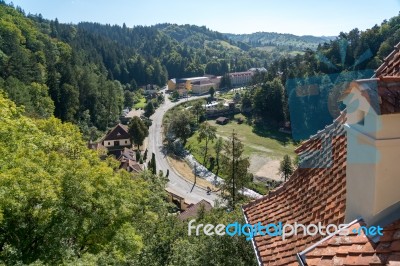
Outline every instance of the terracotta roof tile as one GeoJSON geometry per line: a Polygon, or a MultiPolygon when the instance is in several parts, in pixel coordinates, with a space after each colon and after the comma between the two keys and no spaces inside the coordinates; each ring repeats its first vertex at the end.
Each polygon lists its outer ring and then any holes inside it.
{"type": "MultiPolygon", "coordinates": [[[[400,265],[400,241],[394,238],[396,230],[400,225],[400,220],[397,221],[385,227],[383,231],[383,236],[380,237],[379,242],[375,243],[362,232],[358,235],[353,233],[348,236],[342,236],[336,235],[329,237],[310,251],[305,253],[307,266],[318,265],[322,265],[322,264],[314,264],[329,255],[332,261],[342,262],[336,265],[400,265]]],[[[358,228],[366,225],[364,222],[360,221],[349,227],[351,232],[351,228],[358,228]]]]}
{"type": "MultiPolygon", "coordinates": [[[[331,223],[339,224],[344,222],[345,200],[345,172],[338,169],[345,167],[346,153],[346,140],[343,125],[345,117],[343,113],[332,126],[320,132],[296,150],[306,163],[318,167],[314,168],[298,168],[287,183],[260,199],[256,200],[243,207],[248,223],[255,224],[260,222],[264,225],[277,222],[290,223],[298,222],[306,225],[320,222],[324,225],[331,223]]],[[[298,234],[282,241],[281,236],[272,237],[268,236],[258,236],[253,239],[261,261],[263,265],[287,265],[292,262],[297,264],[295,255],[303,250],[308,246],[320,240],[323,236],[305,236],[298,234]]],[[[324,265],[329,265],[327,259],[330,253],[326,253],[323,261],[324,265]]]]}
{"type": "Polygon", "coordinates": [[[392,52],[384,59],[384,63],[375,71],[375,75],[376,77],[385,76],[400,76],[400,57],[399,44],[398,44],[393,48],[395,48],[393,52],[392,52]]]}
{"type": "MultiPolygon", "coordinates": [[[[263,224],[282,222],[297,222],[303,224],[307,224],[320,222],[324,225],[331,224],[343,224],[346,205],[346,139],[343,124],[345,117],[344,112],[333,123],[302,144],[296,151],[300,156],[300,164],[303,168],[298,168],[286,183],[263,197],[242,207],[248,223],[255,224],[259,222],[263,224]]],[[[295,254],[299,253],[303,254],[308,266],[319,265],[400,265],[400,220],[384,227],[383,236],[375,243],[363,234],[351,233],[347,236],[335,235],[324,239],[318,234],[314,236],[304,236],[300,234],[283,240],[280,236],[273,237],[267,236],[257,236],[253,240],[257,255],[262,265],[297,265],[295,254]],[[300,253],[308,248],[305,253],[300,253]]],[[[364,91],[363,96],[378,100],[372,108],[380,109],[380,114],[400,113],[400,58],[399,43],[394,51],[385,59],[385,63],[376,70],[375,78],[367,80],[360,80],[355,83],[363,83],[376,88],[364,91]]],[[[361,221],[350,226],[351,229],[366,225],[361,221]]]]}

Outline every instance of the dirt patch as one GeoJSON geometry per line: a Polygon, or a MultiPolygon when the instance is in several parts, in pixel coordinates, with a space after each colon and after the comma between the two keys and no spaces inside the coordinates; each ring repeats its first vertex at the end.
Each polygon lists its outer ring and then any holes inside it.
{"type": "Polygon", "coordinates": [[[253,154],[250,158],[250,166],[249,171],[254,175],[255,179],[256,180],[260,182],[265,182],[269,180],[272,180],[281,181],[281,177],[279,173],[280,160],[274,159],[270,157],[263,156],[259,154],[253,154]]]}
{"type": "MultiPolygon", "coordinates": [[[[187,163],[187,162],[181,159],[174,157],[168,156],[167,158],[169,162],[169,163],[175,170],[178,174],[186,180],[194,184],[195,178],[193,171],[187,163]]],[[[213,191],[217,190],[214,185],[207,181],[197,176],[196,185],[205,189],[209,186],[213,191]]]]}

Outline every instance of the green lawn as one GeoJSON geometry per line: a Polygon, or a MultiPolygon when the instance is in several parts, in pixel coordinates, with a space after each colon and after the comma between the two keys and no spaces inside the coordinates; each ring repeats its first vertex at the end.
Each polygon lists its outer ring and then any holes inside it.
{"type": "Polygon", "coordinates": [[[145,97],[141,98],[139,102],[134,105],[134,108],[137,109],[143,109],[145,107],[146,103],[146,99],[144,98],[145,97]]]}
{"type": "MultiPolygon", "coordinates": [[[[273,130],[263,129],[253,130],[253,127],[245,123],[238,124],[234,121],[232,121],[226,125],[217,125],[214,120],[207,121],[212,125],[217,127],[217,135],[225,139],[228,139],[234,129],[244,146],[244,155],[249,156],[255,153],[258,153],[276,158],[280,158],[287,154],[293,158],[295,155],[294,150],[297,145],[292,141],[289,135],[282,133],[277,130],[273,130]]],[[[188,148],[194,149],[195,154],[197,150],[202,150],[204,145],[203,143],[198,144],[197,138],[198,134],[196,132],[188,141],[188,148]]],[[[241,116],[243,119],[243,115],[236,115],[235,117],[241,116]]],[[[212,149],[211,153],[213,153],[212,149]]]]}
{"type": "MultiPolygon", "coordinates": [[[[259,155],[265,157],[269,157],[281,160],[284,155],[287,154],[293,158],[295,155],[294,150],[298,145],[291,140],[291,136],[280,132],[277,130],[262,128],[253,129],[253,127],[245,123],[237,124],[236,120],[224,125],[217,125],[214,120],[209,120],[208,122],[217,128],[217,136],[221,137],[225,140],[228,139],[232,132],[234,130],[244,145],[244,156],[249,157],[252,155],[259,155]]],[[[195,157],[198,161],[214,172],[217,169],[211,169],[210,161],[203,162],[204,154],[205,140],[200,143],[197,141],[198,133],[196,132],[193,136],[188,139],[186,147],[195,157]]],[[[258,183],[250,183],[249,188],[253,189],[260,193],[265,194],[265,186],[258,183]]],[[[215,157],[214,143],[209,143],[207,157],[215,157]]],[[[235,118],[241,117],[245,121],[246,121],[245,117],[240,114],[235,116],[235,118]]],[[[220,172],[221,177],[225,176],[220,172]]]]}

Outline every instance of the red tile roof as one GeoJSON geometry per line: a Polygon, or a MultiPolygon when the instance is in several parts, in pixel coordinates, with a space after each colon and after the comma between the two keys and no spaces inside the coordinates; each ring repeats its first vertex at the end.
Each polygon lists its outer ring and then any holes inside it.
{"type": "MultiPolygon", "coordinates": [[[[333,123],[301,145],[296,151],[300,156],[302,166],[306,165],[310,168],[299,168],[284,185],[262,198],[243,206],[244,214],[248,223],[253,224],[260,222],[264,225],[279,222],[287,223],[316,224],[320,221],[323,225],[332,224],[343,224],[346,205],[346,138],[344,128],[345,116],[343,112],[333,123]]],[[[363,234],[359,235],[353,233],[348,236],[337,235],[323,239],[319,234],[312,236],[304,236],[300,234],[282,240],[281,236],[272,237],[268,236],[256,236],[253,240],[258,259],[261,265],[298,265],[295,254],[304,255],[305,265],[400,265],[400,219],[384,227],[384,233],[376,243],[363,234]]],[[[395,51],[386,58],[384,64],[378,68],[374,79],[358,81],[355,83],[372,82],[377,85],[375,95],[370,95],[371,91],[366,92],[365,96],[373,96],[378,100],[376,108],[380,108],[380,114],[400,113],[400,53],[398,44],[395,51]]],[[[351,225],[350,229],[366,225],[361,221],[351,225]]]]}
{"type": "Polygon", "coordinates": [[[338,234],[328,237],[314,248],[304,253],[304,262],[309,266],[332,265],[400,265],[400,220],[385,227],[384,228],[383,233],[378,242],[374,242],[361,231],[360,234],[350,232],[354,229],[358,229],[366,224],[362,221],[358,221],[349,227],[350,233],[348,236],[341,236],[338,234]]]}
{"type": "Polygon", "coordinates": [[[204,206],[204,209],[206,212],[212,209],[212,205],[208,202],[205,200],[201,200],[201,201],[191,206],[183,212],[179,214],[178,218],[183,221],[186,220],[191,219],[196,217],[201,207],[204,206]]]}
{"type": "MultiPolygon", "coordinates": [[[[298,168],[286,183],[262,198],[254,201],[243,207],[247,222],[253,224],[260,222],[264,225],[277,222],[290,223],[298,222],[306,225],[312,223],[318,224],[320,221],[323,225],[332,224],[339,224],[344,223],[346,183],[345,179],[346,169],[346,139],[343,124],[345,117],[343,113],[332,125],[321,131],[306,142],[297,150],[301,157],[306,159],[300,163],[310,164],[314,168],[298,168]]],[[[258,257],[262,265],[297,265],[296,257],[295,255],[322,238],[322,236],[305,236],[299,234],[283,240],[280,235],[275,237],[265,236],[256,236],[253,242],[257,250],[258,257]]]]}
{"type": "Polygon", "coordinates": [[[395,48],[393,52],[392,52],[384,59],[384,63],[375,71],[375,75],[376,77],[387,76],[400,76],[400,52],[399,47],[400,49],[400,43],[393,48],[395,48]]]}
{"type": "MultiPolygon", "coordinates": [[[[378,92],[380,99],[380,108],[381,114],[400,113],[400,76],[396,77],[392,77],[382,76],[378,84],[378,92]]],[[[399,60],[400,63],[400,57],[399,60]]]]}
{"type": "Polygon", "coordinates": [[[356,87],[360,88],[362,95],[367,98],[372,106],[377,112],[379,114],[383,115],[385,114],[400,113],[400,76],[395,76],[391,77],[387,76],[380,76],[382,77],[354,81],[342,95],[342,99],[350,92],[352,88],[356,87]]]}

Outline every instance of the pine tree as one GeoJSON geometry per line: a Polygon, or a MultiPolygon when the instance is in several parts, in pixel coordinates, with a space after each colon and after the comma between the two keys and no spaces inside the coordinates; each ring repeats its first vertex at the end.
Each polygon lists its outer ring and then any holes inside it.
{"type": "Polygon", "coordinates": [[[156,154],[152,153],[151,164],[151,168],[149,167],[154,175],[157,173],[156,168],[157,170],[156,165],[155,155],[156,154]]]}
{"type": "Polygon", "coordinates": [[[293,173],[293,165],[290,157],[288,156],[290,155],[285,155],[282,161],[281,161],[279,170],[280,172],[284,177],[285,182],[286,182],[288,177],[293,173]]]}
{"type": "Polygon", "coordinates": [[[141,155],[139,150],[136,150],[136,162],[139,162],[141,158],[141,155]]]}
{"type": "Polygon", "coordinates": [[[248,169],[250,165],[249,158],[242,156],[244,149],[243,145],[237,136],[237,135],[233,130],[231,137],[224,143],[223,150],[221,157],[222,166],[227,177],[222,187],[223,196],[228,202],[228,206],[234,209],[239,197],[238,193],[240,189],[243,189],[246,184],[250,181],[249,178],[248,169]]]}

